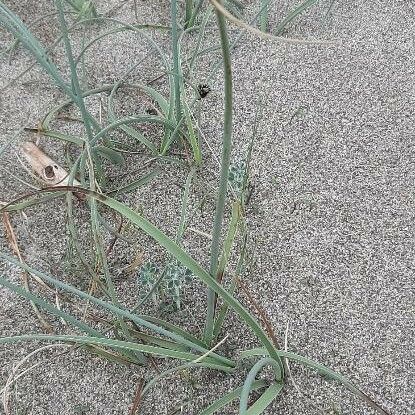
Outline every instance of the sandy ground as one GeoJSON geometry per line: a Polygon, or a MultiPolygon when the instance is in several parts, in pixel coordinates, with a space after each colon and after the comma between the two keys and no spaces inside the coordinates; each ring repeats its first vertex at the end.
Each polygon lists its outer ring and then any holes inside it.
{"type": "MultiPolygon", "coordinates": [[[[258,99],[263,103],[263,117],[253,151],[252,182],[254,189],[248,211],[248,219],[256,248],[256,263],[246,280],[255,298],[264,308],[281,339],[289,322],[288,348],[341,371],[394,415],[415,413],[414,296],[415,292],[414,259],[414,116],[415,54],[413,42],[415,7],[410,1],[335,1],[328,15],[329,1],[322,1],[290,28],[287,35],[335,41],[335,45],[313,46],[284,44],[246,36],[233,55],[235,94],[235,160],[242,157],[250,140],[258,99]]],[[[78,351],[58,356],[64,349],[56,348],[33,357],[31,363],[41,362],[40,366],[20,379],[11,399],[12,414],[128,414],[139,377],[152,378],[152,371],[117,365],[78,351]]],[[[10,141],[20,126],[34,126],[41,116],[63,98],[39,69],[35,69],[2,92],[0,104],[0,146],[11,143],[1,159],[0,200],[9,200],[29,189],[11,178],[10,172],[28,178],[15,161],[15,146],[26,136],[10,141]]],[[[63,264],[67,247],[64,205],[56,201],[11,217],[24,254],[30,264],[85,288],[84,276],[68,273],[63,264]]],[[[176,376],[162,382],[145,400],[141,414],[170,414],[182,403],[193,397],[195,401],[182,412],[195,415],[207,402],[239,384],[242,380],[205,372],[194,375],[201,388],[191,387],[187,380],[176,376]]],[[[172,236],[179,219],[181,191],[187,171],[168,167],[152,185],[121,199],[132,206],[141,206],[148,217],[172,236]]],[[[148,48],[132,34],[116,35],[91,49],[84,64],[90,88],[118,79],[131,64],[148,53],[148,48]]],[[[374,413],[341,389],[297,368],[292,368],[298,386],[324,413],[367,414],[374,413]]],[[[42,331],[29,305],[0,287],[0,333],[5,336],[42,331]]],[[[217,155],[221,136],[222,83],[219,74],[212,83],[212,92],[203,102],[202,127],[208,144],[217,155]]],[[[265,413],[314,415],[321,412],[290,386],[265,413]]],[[[195,282],[187,291],[184,310],[168,317],[194,327],[203,326],[204,296],[195,282]]],[[[190,203],[195,207],[218,177],[216,161],[205,145],[205,170],[196,181],[190,203]]],[[[33,344],[0,347],[0,379],[2,385],[14,364],[40,345],[33,344]]],[[[168,23],[168,1],[138,2],[139,22],[168,23]]],[[[0,61],[0,82],[4,86],[32,61],[19,49],[8,64],[7,58],[0,61]]],[[[239,349],[254,345],[240,323],[231,319],[225,328],[230,334],[227,350],[239,349]]],[[[30,22],[30,18],[54,11],[47,2],[23,4],[11,1],[6,3],[30,22]]],[[[187,232],[184,243],[189,252],[206,264],[208,243],[203,237],[187,232]]],[[[138,288],[134,276],[116,278],[117,290],[126,304],[133,305],[138,288]]],[[[120,242],[110,257],[113,270],[130,263],[137,247],[120,242]]],[[[203,212],[196,211],[191,224],[203,231],[210,232],[213,204],[209,196],[203,212]]],[[[145,83],[155,74],[151,56],[131,78],[145,83]]],[[[163,256],[141,233],[130,234],[152,259],[163,256]]],[[[58,34],[51,21],[35,30],[45,42],[51,42],[58,34]]],[[[135,22],[131,1],[112,14],[125,21],[135,22]]],[[[61,147],[42,141],[49,153],[64,163],[61,147]]],[[[1,262],[2,275],[19,282],[19,272],[1,262]]],[[[214,59],[206,59],[198,66],[197,75],[202,82],[214,59]]],[[[286,12],[295,3],[275,1],[276,15],[286,12]]],[[[88,211],[79,203],[76,214],[81,224],[88,211]]],[[[119,110],[130,111],[136,97],[130,96],[119,110]]],[[[103,14],[119,3],[108,2],[99,9],[103,14]]],[[[2,253],[10,251],[3,235],[0,239],[2,253]]],[[[0,31],[0,46],[8,44],[9,38],[0,31]]],[[[55,321],[58,332],[70,331],[55,321]]],[[[212,27],[207,44],[216,38],[212,27]]],[[[59,60],[62,52],[58,50],[52,56],[59,60]]],[[[234,407],[221,414],[237,413],[234,407]]]]}

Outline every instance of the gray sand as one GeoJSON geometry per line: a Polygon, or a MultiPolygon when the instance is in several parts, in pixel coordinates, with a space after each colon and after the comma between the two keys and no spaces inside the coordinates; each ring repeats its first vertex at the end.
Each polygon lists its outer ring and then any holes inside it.
{"type": "MultiPolygon", "coordinates": [[[[258,98],[264,105],[263,116],[253,154],[252,171],[253,192],[248,211],[248,219],[256,246],[256,264],[245,280],[255,298],[264,308],[281,339],[288,323],[288,348],[343,373],[394,415],[415,413],[414,296],[415,292],[414,259],[414,123],[413,98],[415,94],[414,5],[407,1],[361,1],[336,1],[330,13],[326,15],[330,1],[323,1],[291,26],[287,35],[337,41],[333,46],[288,45],[247,36],[233,54],[235,94],[235,160],[244,156],[251,135],[258,98]]],[[[33,357],[31,363],[48,360],[19,380],[12,402],[13,413],[40,414],[77,414],[84,404],[87,414],[128,414],[139,377],[151,377],[149,370],[117,365],[79,351],[51,359],[63,350],[57,349],[33,357]]],[[[85,279],[66,275],[61,262],[66,249],[64,205],[56,201],[11,217],[28,263],[85,288],[85,279]]],[[[3,93],[0,103],[0,147],[6,143],[21,126],[33,126],[46,111],[64,98],[36,68],[3,93]]],[[[193,375],[203,389],[194,389],[178,375],[160,383],[145,400],[141,414],[167,414],[191,397],[196,399],[182,413],[195,414],[208,402],[240,384],[242,379],[204,372],[193,375]]],[[[179,219],[181,190],[186,174],[185,170],[165,171],[155,183],[122,199],[131,206],[142,205],[145,215],[172,236],[179,219]]],[[[117,80],[130,65],[149,50],[132,35],[117,35],[92,50],[85,61],[90,87],[117,80]]],[[[294,366],[293,375],[300,389],[327,413],[372,414],[368,408],[335,385],[294,366]]],[[[28,304],[0,287],[0,335],[40,332],[41,328],[28,304]]],[[[222,85],[220,73],[212,85],[213,90],[203,103],[202,129],[217,155],[221,137],[222,85]]],[[[14,180],[3,169],[12,170],[21,177],[28,177],[12,159],[21,135],[1,159],[0,200],[8,200],[30,189],[14,180]]],[[[308,399],[289,386],[266,414],[318,414],[308,399]]],[[[169,317],[191,327],[203,326],[204,295],[200,296],[200,286],[195,282],[186,293],[186,303],[192,307],[191,313],[186,309],[169,317]]],[[[4,383],[14,364],[40,345],[31,343],[0,347],[0,385],[4,383]]],[[[139,22],[168,22],[168,1],[139,2],[139,22]]],[[[203,195],[203,182],[214,186],[218,167],[208,148],[204,149],[206,167],[190,198],[193,206],[203,195]]],[[[255,346],[240,323],[230,318],[225,328],[231,333],[226,348],[230,351],[255,346]]],[[[0,60],[0,78],[3,86],[31,62],[24,52],[18,49],[10,63],[0,60]]],[[[209,242],[203,237],[187,232],[184,246],[206,265],[209,242]]],[[[117,289],[126,304],[133,304],[138,289],[134,276],[116,279],[117,289]]],[[[113,270],[130,263],[136,248],[120,242],[111,257],[113,270]]],[[[10,6],[27,18],[54,10],[47,2],[30,2],[30,8],[8,1],[10,6]]],[[[197,212],[190,225],[205,232],[210,231],[213,205],[209,197],[203,213],[197,212]]],[[[144,248],[148,258],[164,257],[142,234],[134,232],[130,236],[144,248]]],[[[152,78],[152,60],[131,78],[143,82],[152,78]]],[[[52,24],[45,24],[36,32],[49,43],[57,34],[52,24]]],[[[133,7],[128,3],[115,14],[122,20],[134,22],[133,7]]],[[[48,153],[64,163],[62,148],[41,140],[48,153]]],[[[1,273],[17,283],[19,271],[0,263],[1,273]]],[[[209,70],[210,58],[197,69],[201,80],[209,70]]],[[[275,6],[282,14],[295,3],[279,1],[275,6]]],[[[0,237],[1,252],[9,251],[4,237],[0,237]]],[[[134,96],[119,109],[131,110],[134,96]]],[[[56,321],[58,332],[72,332],[56,321]]],[[[80,222],[87,209],[78,205],[80,222]]],[[[0,31],[1,47],[9,40],[0,31]]],[[[103,12],[118,4],[107,2],[103,12]]],[[[235,406],[222,414],[238,413],[235,406]]],[[[58,50],[53,56],[59,60],[63,52],[58,50]]],[[[214,29],[208,43],[215,39],[214,29]]]]}

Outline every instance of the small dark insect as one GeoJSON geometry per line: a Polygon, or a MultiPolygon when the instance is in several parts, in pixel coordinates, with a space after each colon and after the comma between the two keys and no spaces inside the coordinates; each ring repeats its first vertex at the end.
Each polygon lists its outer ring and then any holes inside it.
{"type": "Polygon", "coordinates": [[[197,88],[198,92],[200,96],[200,98],[205,98],[211,90],[210,86],[206,84],[199,84],[197,88]]]}
{"type": "Polygon", "coordinates": [[[146,111],[147,114],[152,115],[157,115],[157,113],[156,109],[152,108],[147,108],[146,111]]]}

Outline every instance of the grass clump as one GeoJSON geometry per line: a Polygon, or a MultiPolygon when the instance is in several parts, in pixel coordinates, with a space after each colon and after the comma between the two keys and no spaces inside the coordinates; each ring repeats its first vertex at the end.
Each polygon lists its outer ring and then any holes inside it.
{"type": "MultiPolygon", "coordinates": [[[[83,258],[85,270],[104,298],[81,290],[31,266],[22,259],[1,253],[1,260],[23,269],[51,290],[60,292],[86,302],[89,306],[106,311],[111,317],[107,331],[99,329],[94,324],[61,309],[49,301],[1,276],[0,284],[76,328],[83,335],[31,334],[0,338],[0,345],[26,341],[48,341],[75,344],[107,358],[117,359],[143,366],[153,357],[179,360],[181,365],[160,374],[144,386],[141,393],[143,397],[157,380],[175,371],[196,368],[215,370],[234,375],[240,371],[242,361],[250,357],[256,360],[242,385],[221,397],[199,413],[203,415],[213,414],[239,398],[239,415],[261,414],[281,393],[287,381],[286,360],[296,361],[341,384],[381,414],[387,413],[342,375],[300,355],[281,350],[269,324],[260,312],[262,322],[235,297],[239,274],[227,288],[222,281],[238,236],[246,242],[247,231],[244,216],[251,147],[246,161],[231,165],[233,114],[233,86],[231,60],[232,45],[229,39],[226,19],[220,8],[214,8],[220,38],[224,79],[224,116],[219,178],[211,240],[209,271],[182,247],[182,238],[185,230],[187,202],[192,181],[203,161],[193,106],[201,97],[200,88],[194,87],[194,101],[187,100],[189,79],[184,71],[180,45],[187,31],[197,30],[196,22],[202,21],[201,28],[205,28],[213,9],[201,2],[186,1],[183,16],[176,0],[171,1],[171,24],[168,30],[171,37],[172,60],[146,32],[144,27],[121,24],[117,30],[137,31],[156,53],[164,69],[168,96],[150,85],[131,84],[151,98],[156,103],[156,113],[118,117],[112,105],[118,90],[127,84],[124,78],[137,67],[136,62],[121,79],[111,85],[97,86],[88,92],[82,89],[78,74],[78,63],[87,46],[77,55],[72,48],[65,7],[61,0],[55,0],[61,36],[70,70],[70,81],[65,79],[44,48],[18,16],[0,1],[0,22],[32,55],[68,99],[63,105],[75,105],[82,119],[83,133],[72,136],[50,128],[52,119],[62,106],[56,107],[46,115],[36,132],[48,137],[67,142],[77,148],[77,157],[72,164],[70,179],[79,178],[82,186],[60,186],[44,189],[7,204],[1,211],[12,212],[58,197],[66,197],[70,232],[76,249],[82,259],[78,233],[73,218],[73,194],[81,195],[89,207],[92,239],[94,243],[94,262],[92,266],[83,258]],[[182,163],[189,170],[183,195],[182,212],[176,238],[170,237],[138,211],[117,199],[122,192],[135,190],[146,181],[144,177],[116,189],[106,189],[103,158],[120,167],[125,161],[121,149],[111,133],[121,129],[133,142],[138,143],[157,159],[174,158],[173,146],[189,154],[182,163]],[[109,267],[101,229],[104,208],[116,212],[126,223],[139,229],[164,249],[169,257],[162,268],[151,262],[143,264],[137,273],[141,296],[138,307],[127,309],[118,297],[109,267]],[[178,310],[182,304],[182,290],[190,277],[204,284],[208,292],[203,336],[199,336],[160,318],[137,312],[148,301],[158,302],[168,296],[178,310]],[[226,337],[217,343],[228,310],[232,310],[258,342],[260,347],[229,357],[220,348],[226,337]],[[104,91],[109,93],[108,123],[104,125],[89,109],[84,98],[104,91]],[[152,141],[133,125],[158,125],[163,131],[159,144],[152,141]],[[228,205],[232,206],[230,223],[223,238],[224,216],[228,205]],[[264,368],[270,368],[273,376],[268,380],[256,379],[264,368]],[[253,391],[259,392],[259,398],[250,405],[249,398],[253,391]]],[[[108,20],[97,17],[91,2],[71,1],[70,6],[79,12],[78,26],[97,19],[101,25],[108,20]]],[[[241,5],[233,0],[225,5],[231,9],[241,5]]],[[[244,256],[241,252],[238,271],[243,268],[244,256]]],[[[270,2],[262,2],[263,10],[267,10],[270,2]]],[[[261,28],[265,28],[267,22],[263,14],[261,28]]],[[[194,55],[189,62],[195,62],[194,55]]]]}

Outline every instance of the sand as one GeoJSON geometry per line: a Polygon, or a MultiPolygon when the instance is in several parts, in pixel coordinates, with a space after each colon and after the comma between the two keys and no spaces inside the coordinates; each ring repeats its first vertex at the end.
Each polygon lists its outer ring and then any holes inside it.
{"type": "MultiPolygon", "coordinates": [[[[288,28],[288,36],[334,41],[331,45],[291,45],[247,35],[232,54],[235,91],[234,161],[243,157],[249,143],[259,100],[263,106],[263,115],[253,150],[252,177],[253,192],[247,212],[255,253],[255,264],[244,279],[256,300],[263,306],[279,337],[283,338],[288,324],[288,348],[341,372],[393,414],[415,414],[414,296],[415,292],[414,259],[414,112],[415,58],[413,38],[415,10],[411,2],[394,0],[388,2],[359,0],[354,2],[336,1],[328,13],[330,1],[322,1],[288,28]]],[[[31,363],[44,362],[19,380],[10,402],[13,414],[128,414],[139,378],[155,376],[151,370],[114,364],[77,350],[57,357],[64,349],[56,348],[32,357],[31,363]]],[[[14,156],[18,142],[34,136],[20,134],[12,143],[11,139],[22,126],[34,126],[46,111],[63,100],[63,96],[37,67],[2,92],[0,100],[0,146],[11,143],[1,159],[0,200],[7,201],[31,189],[13,179],[9,172],[31,181],[14,156]]],[[[11,216],[22,251],[30,264],[85,289],[86,280],[81,272],[68,273],[63,261],[67,247],[64,203],[56,201],[11,216]]],[[[316,405],[327,413],[366,414],[375,413],[335,385],[293,365],[293,376],[302,394],[290,385],[265,413],[317,415],[316,405]]],[[[181,403],[194,399],[181,413],[196,414],[208,402],[240,384],[244,378],[205,372],[193,374],[200,388],[192,386],[181,376],[162,381],[144,400],[141,414],[171,414],[181,403]]],[[[121,199],[131,206],[140,206],[150,219],[173,237],[178,223],[182,188],[187,170],[162,164],[163,172],[154,183],[121,199]]],[[[90,51],[85,61],[88,86],[93,87],[119,79],[130,65],[150,51],[146,45],[131,34],[114,35],[90,51]]],[[[42,331],[28,303],[0,287],[0,334],[4,336],[42,331]]],[[[196,210],[191,226],[210,233],[213,207],[211,187],[216,184],[218,167],[208,147],[204,145],[204,169],[193,186],[190,203],[193,207],[207,194],[203,211],[196,210]]],[[[207,142],[217,156],[220,147],[223,87],[220,72],[211,83],[212,91],[203,102],[202,127],[207,142]]],[[[196,281],[186,292],[184,309],[168,317],[196,329],[203,326],[204,293],[196,281]]],[[[41,345],[30,343],[0,347],[0,384],[4,384],[13,364],[41,345]]],[[[168,1],[138,2],[139,22],[168,24],[168,1]]],[[[26,53],[18,48],[10,61],[0,60],[0,83],[4,86],[31,62],[26,53]]],[[[233,317],[225,325],[230,335],[226,347],[230,354],[256,344],[233,317]]],[[[29,2],[28,6],[12,1],[7,4],[27,21],[54,10],[48,2],[29,2]]],[[[208,259],[209,240],[188,231],[183,245],[206,266],[208,259]]],[[[138,246],[119,242],[109,261],[114,272],[130,263],[138,246]]],[[[126,305],[134,304],[138,289],[135,275],[116,277],[117,290],[126,305]]],[[[160,259],[164,254],[138,231],[128,235],[144,249],[147,258],[160,259]]],[[[151,57],[129,78],[138,82],[149,81],[157,70],[151,57]]],[[[51,42],[58,34],[52,20],[35,29],[44,42],[51,42]]],[[[112,15],[130,23],[135,21],[132,2],[127,2],[112,15]]],[[[63,147],[42,138],[44,149],[64,165],[63,147]]],[[[119,112],[148,105],[127,92],[119,112]]],[[[1,262],[0,273],[15,282],[20,281],[19,271],[1,262]]],[[[202,59],[195,75],[202,83],[214,59],[202,59]]],[[[276,16],[292,8],[294,1],[275,2],[276,16]]],[[[87,209],[79,202],[76,213],[80,224],[87,219],[87,209]]],[[[146,156],[131,157],[130,169],[146,160],[146,156]]],[[[103,14],[119,3],[108,2],[97,9],[103,14]]],[[[206,45],[216,41],[216,29],[212,24],[206,45]]],[[[58,332],[72,332],[60,322],[53,321],[58,332]]],[[[257,7],[250,1],[246,11],[247,21],[257,7]]],[[[4,236],[0,237],[1,252],[10,252],[4,236]]],[[[7,45],[10,38],[0,31],[0,46],[7,45]]],[[[61,49],[51,56],[64,63],[61,49]]],[[[237,414],[236,406],[220,414],[237,414]]],[[[96,101],[90,101],[91,108],[99,109],[96,101]]],[[[160,43],[168,38],[161,34],[160,43]]]]}

